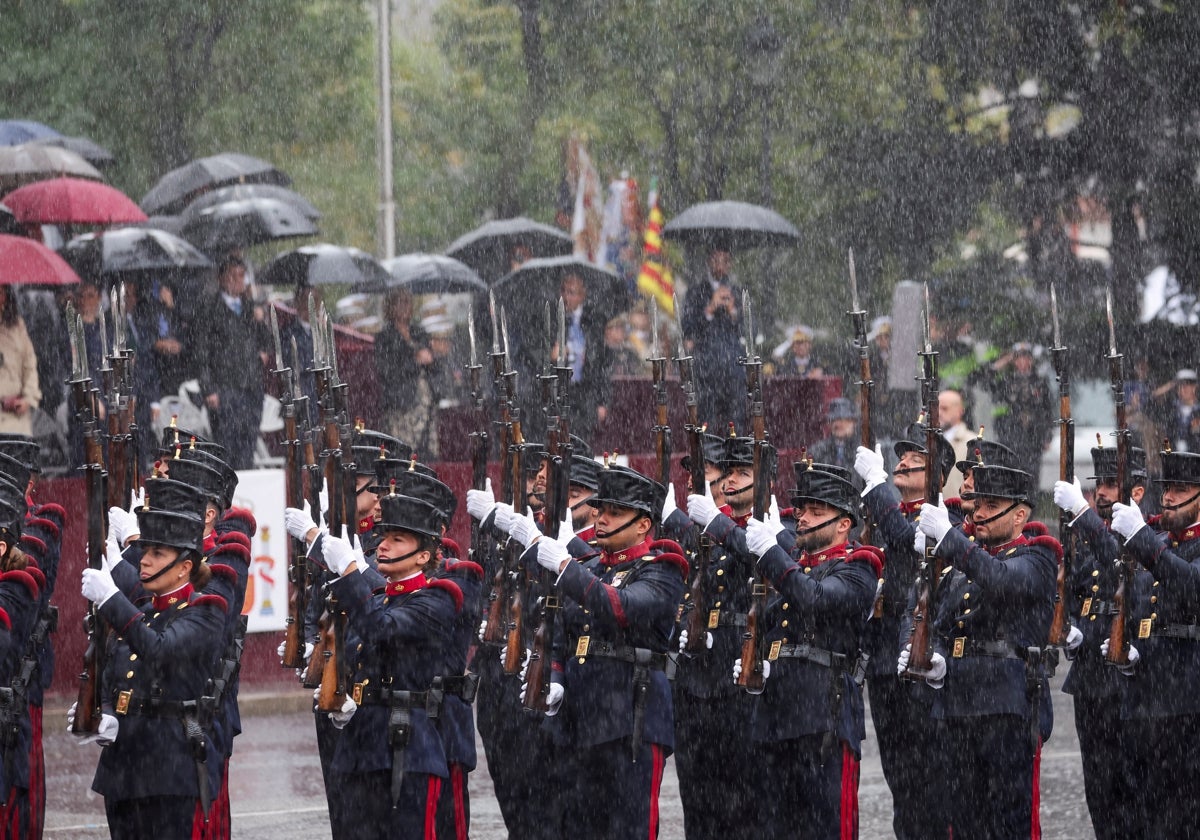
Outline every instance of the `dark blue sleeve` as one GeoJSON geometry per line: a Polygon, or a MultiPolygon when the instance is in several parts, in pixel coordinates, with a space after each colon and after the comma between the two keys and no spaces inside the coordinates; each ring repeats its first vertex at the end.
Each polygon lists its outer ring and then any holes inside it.
{"type": "Polygon", "coordinates": [[[665,615],[673,619],[684,588],[683,577],[672,570],[670,574],[639,574],[628,586],[617,587],[604,583],[581,563],[570,561],[558,579],[560,591],[590,611],[597,626],[617,633],[633,624],[651,626],[665,615]]]}

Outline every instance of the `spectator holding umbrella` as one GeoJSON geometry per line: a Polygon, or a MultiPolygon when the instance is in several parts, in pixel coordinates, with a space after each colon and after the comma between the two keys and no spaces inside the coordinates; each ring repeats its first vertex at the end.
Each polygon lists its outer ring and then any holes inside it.
{"type": "Polygon", "coordinates": [[[734,423],[739,429],[745,424],[745,373],[738,363],[741,352],[741,291],[732,272],[733,258],[728,246],[721,243],[713,246],[708,254],[706,274],[691,284],[683,303],[682,328],[694,357],[701,419],[711,424],[734,423]]]}
{"type": "Polygon", "coordinates": [[[435,405],[427,371],[434,362],[427,335],[421,327],[413,324],[414,303],[412,294],[405,288],[394,288],[388,292],[384,304],[385,325],[375,338],[375,364],[380,393],[380,407],[383,413],[383,431],[402,440],[411,442],[419,453],[428,453],[436,437],[434,425],[435,405]]]}
{"type": "Polygon", "coordinates": [[[32,434],[31,412],[39,405],[41,398],[37,368],[37,357],[23,320],[18,313],[16,297],[8,285],[0,285],[0,433],[32,434]]]}
{"type": "Polygon", "coordinates": [[[307,398],[310,422],[315,422],[318,415],[315,382],[312,371],[314,363],[314,346],[310,316],[320,302],[314,286],[305,283],[297,284],[293,303],[297,315],[286,327],[282,336],[283,344],[283,352],[299,383],[302,394],[307,398]],[[294,339],[297,358],[291,358],[291,344],[294,339]]]}

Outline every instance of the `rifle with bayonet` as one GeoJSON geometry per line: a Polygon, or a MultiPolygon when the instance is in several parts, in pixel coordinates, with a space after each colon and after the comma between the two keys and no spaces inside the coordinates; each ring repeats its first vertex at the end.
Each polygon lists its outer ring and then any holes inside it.
{"type": "MultiPolygon", "coordinates": [[[[1074,479],[1074,425],[1072,414],[1067,349],[1062,342],[1055,285],[1051,284],[1051,309],[1054,339],[1054,345],[1050,350],[1058,384],[1060,415],[1058,422],[1060,438],[1059,479],[1071,483],[1074,479]]],[[[1065,648],[1070,626],[1067,614],[1067,599],[1066,584],[1074,564],[1075,546],[1071,526],[1073,514],[1059,509],[1059,540],[1063,549],[1063,556],[1058,565],[1056,581],[1055,606],[1047,644],[1065,648]]]]}
{"type": "MultiPolygon", "coordinates": [[[[543,530],[547,538],[556,539],[558,526],[570,515],[569,496],[572,449],[569,430],[569,389],[572,370],[566,359],[565,313],[564,302],[559,298],[557,332],[551,333],[550,313],[546,313],[546,332],[557,336],[557,357],[541,378],[546,412],[548,470],[543,530]]],[[[525,710],[537,714],[544,714],[549,710],[548,702],[554,627],[560,606],[560,597],[556,583],[556,576],[543,569],[539,574],[541,594],[539,605],[539,622],[534,634],[526,676],[525,710]]]]}
{"type": "MultiPolygon", "coordinates": [[[[485,490],[490,440],[488,432],[490,421],[485,404],[482,386],[482,375],[483,365],[478,362],[474,316],[474,306],[468,310],[468,331],[470,347],[470,360],[466,368],[472,403],[476,414],[475,429],[470,433],[471,447],[471,488],[477,490],[485,490]]],[[[471,518],[470,558],[483,569],[484,557],[488,550],[487,541],[479,521],[471,518]]]]}
{"type": "MultiPolygon", "coordinates": [[[[851,320],[854,332],[854,344],[859,360],[859,378],[857,382],[859,397],[860,431],[860,445],[869,449],[874,449],[876,444],[873,433],[872,420],[874,389],[867,336],[866,319],[867,312],[860,304],[853,250],[849,249],[848,254],[849,279],[852,307],[848,314],[851,320]]],[[[871,543],[871,523],[868,516],[864,515],[860,541],[866,544],[871,543]]]]}
{"type": "MultiPolygon", "coordinates": [[[[494,295],[489,292],[489,312],[492,330],[492,348],[490,354],[496,400],[496,425],[498,429],[499,455],[501,466],[500,499],[504,501],[512,497],[512,476],[508,466],[513,437],[513,422],[516,409],[509,390],[515,379],[515,371],[511,371],[505,351],[501,343],[500,325],[494,295]]],[[[510,576],[502,558],[497,564],[488,598],[488,607],[480,640],[485,643],[498,646],[506,643],[507,631],[504,610],[510,598],[510,576]]],[[[496,552],[502,557],[503,553],[501,549],[496,552]]]]}
{"type": "Polygon", "coordinates": [[[659,342],[659,317],[656,305],[652,314],[651,355],[647,360],[651,365],[656,414],[653,430],[656,459],[656,478],[665,488],[670,486],[670,463],[672,451],[671,440],[671,429],[669,424],[666,376],[667,358],[663,355],[659,342]]]}
{"type": "MultiPolygon", "coordinates": [[[[502,564],[508,580],[508,600],[504,610],[506,616],[504,642],[505,650],[503,670],[506,675],[519,674],[524,656],[524,596],[526,585],[520,559],[524,547],[516,540],[510,537],[503,547],[502,564]]],[[[510,367],[505,373],[505,398],[510,403],[511,428],[509,449],[505,466],[511,493],[505,498],[511,505],[515,515],[523,515],[528,505],[528,497],[525,480],[525,444],[519,410],[515,404],[517,398],[516,385],[517,372],[512,368],[506,317],[502,307],[501,312],[501,330],[505,357],[510,367]]]]}
{"type": "MultiPolygon", "coordinates": [[[[766,517],[771,501],[771,487],[775,471],[775,452],[769,441],[765,425],[765,416],[762,386],[762,361],[758,351],[753,316],[748,293],[743,292],[743,309],[745,324],[746,355],[740,362],[746,369],[749,412],[753,442],[753,517],[761,521],[766,517]]],[[[768,592],[767,581],[756,570],[750,578],[751,600],[741,652],[742,669],[736,683],[751,693],[761,693],[765,681],[764,664],[765,634],[761,625],[766,616],[768,592]]]]}
{"type": "MultiPolygon", "coordinates": [[[[1130,433],[1127,422],[1123,367],[1123,355],[1117,352],[1111,290],[1106,291],[1106,314],[1110,341],[1108,359],[1110,367],[1110,380],[1116,419],[1116,479],[1120,503],[1127,505],[1132,504],[1129,463],[1130,433]]],[[[1122,666],[1128,665],[1132,623],[1130,606],[1135,568],[1134,558],[1125,550],[1125,539],[1114,533],[1118,546],[1119,580],[1113,599],[1115,611],[1111,621],[1106,658],[1108,664],[1122,666]]]]}
{"type": "MultiPolygon", "coordinates": [[[[87,551],[89,568],[100,569],[103,564],[107,535],[107,478],[98,415],[98,392],[90,377],[83,323],[72,304],[68,303],[66,313],[72,360],[72,375],[69,383],[72,392],[76,425],[81,431],[84,443],[87,510],[87,551]]],[[[75,713],[71,728],[75,734],[92,734],[98,731],[103,712],[100,684],[104,669],[106,627],[95,605],[89,603],[84,625],[88,640],[81,674],[75,713]]]]}
{"type": "MultiPolygon", "coordinates": [[[[698,414],[698,397],[694,376],[693,357],[685,350],[685,340],[681,322],[679,322],[679,339],[675,361],[679,367],[680,381],[685,397],[687,416],[685,427],[690,465],[691,493],[704,494],[707,488],[707,481],[703,442],[706,427],[701,424],[698,414]]],[[[720,614],[710,616],[704,596],[704,585],[708,575],[711,561],[712,541],[702,530],[698,537],[693,570],[685,605],[685,627],[688,637],[683,652],[695,654],[706,649],[705,633],[715,626],[720,614]]],[[[674,312],[678,320],[680,311],[678,301],[674,300],[674,312]]]]}
{"type": "MultiPolygon", "coordinates": [[[[269,317],[275,352],[276,365],[273,371],[279,386],[281,410],[284,423],[285,483],[285,502],[288,507],[299,508],[303,505],[303,483],[301,441],[297,416],[296,381],[293,368],[285,363],[276,307],[270,306],[269,317]]],[[[289,536],[287,540],[287,573],[290,587],[282,664],[285,668],[305,668],[305,620],[308,582],[306,548],[301,540],[289,536]]]]}
{"type": "MultiPolygon", "coordinates": [[[[129,507],[132,494],[140,484],[137,444],[137,426],[134,418],[133,373],[134,356],[128,346],[124,288],[123,284],[111,291],[112,335],[111,353],[105,356],[102,372],[106,379],[108,442],[108,505],[125,509],[129,507]]],[[[109,342],[101,309],[101,335],[102,347],[109,342]]]]}
{"type": "MultiPolygon", "coordinates": [[[[936,551],[936,543],[927,539],[924,554],[917,576],[916,602],[912,612],[911,652],[908,667],[900,676],[905,679],[923,680],[932,664],[933,642],[932,624],[935,593],[943,572],[943,563],[936,551]]],[[[942,433],[938,420],[939,377],[937,351],[933,349],[929,324],[930,310],[928,285],[926,285],[923,319],[924,349],[919,352],[923,367],[922,390],[924,409],[926,455],[924,499],[927,504],[938,504],[941,487],[941,473],[938,454],[942,445],[942,433]]]]}

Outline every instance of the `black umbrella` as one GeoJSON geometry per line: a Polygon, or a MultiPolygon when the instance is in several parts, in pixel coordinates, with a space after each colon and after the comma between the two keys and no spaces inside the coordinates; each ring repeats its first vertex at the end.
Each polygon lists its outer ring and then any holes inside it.
{"type": "Polygon", "coordinates": [[[274,199],[255,198],[223,203],[206,209],[184,223],[181,235],[205,252],[212,253],[249,246],[265,242],[313,235],[319,232],[314,224],[293,206],[274,199]]]}
{"type": "Polygon", "coordinates": [[[61,254],[81,275],[118,281],[132,278],[136,274],[161,274],[202,272],[213,268],[213,263],[202,253],[186,241],[163,230],[141,227],[124,227],[75,237],[62,248],[61,254]]]}
{"type": "Polygon", "coordinates": [[[114,163],[115,158],[111,151],[87,138],[62,136],[58,137],[44,138],[32,141],[30,145],[52,146],[66,149],[75,153],[96,167],[104,168],[114,163]]]}
{"type": "Polygon", "coordinates": [[[321,218],[321,212],[302,195],[288,188],[272,184],[235,184],[203,193],[192,201],[184,210],[181,215],[185,221],[195,217],[200,211],[225,202],[253,198],[266,198],[275,199],[294,206],[306,217],[315,221],[321,218]]]}
{"type": "Polygon", "coordinates": [[[690,244],[699,244],[711,247],[717,246],[732,250],[742,250],[765,246],[797,245],[801,237],[797,228],[774,210],[757,205],[734,201],[717,201],[692,205],[664,226],[664,233],[667,238],[690,244]]]}
{"type": "Polygon", "coordinates": [[[12,234],[19,235],[23,233],[22,226],[16,220],[11,210],[3,204],[0,204],[0,234],[12,234]]]}
{"type": "Polygon", "coordinates": [[[589,304],[598,315],[606,320],[628,308],[627,293],[624,281],[612,271],[574,256],[530,259],[493,285],[497,302],[505,304],[511,325],[519,318],[536,317],[535,325],[541,325],[546,302],[554,303],[559,297],[562,280],[569,275],[575,275],[583,281],[589,304]]]}
{"type": "Polygon", "coordinates": [[[538,258],[571,254],[573,243],[569,235],[557,228],[536,222],[524,217],[490,221],[457,239],[446,249],[445,254],[456,259],[474,269],[483,278],[493,280],[509,272],[512,249],[520,245],[528,248],[532,257],[538,258]]]}
{"type": "Polygon", "coordinates": [[[385,260],[382,264],[390,275],[383,284],[374,283],[357,286],[352,290],[357,293],[377,293],[393,288],[404,288],[416,295],[429,294],[477,293],[486,294],[488,286],[471,268],[455,259],[442,255],[419,253],[412,253],[385,260]]]}
{"type": "Polygon", "coordinates": [[[202,192],[231,184],[244,183],[265,183],[289,186],[292,179],[269,162],[247,155],[236,153],[224,153],[195,160],[165,174],[140,202],[147,215],[179,213],[202,192]]]}
{"type": "Polygon", "coordinates": [[[356,248],[323,243],[303,247],[278,255],[256,275],[257,282],[267,285],[305,285],[352,284],[384,286],[390,279],[388,272],[372,255],[356,248]]]}

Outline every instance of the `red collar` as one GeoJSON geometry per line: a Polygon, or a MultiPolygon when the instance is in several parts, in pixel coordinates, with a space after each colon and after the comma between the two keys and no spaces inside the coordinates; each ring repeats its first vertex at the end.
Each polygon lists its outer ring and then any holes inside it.
{"type": "Polygon", "coordinates": [[[385,588],[385,594],[389,596],[394,596],[411,593],[427,587],[428,580],[424,574],[418,574],[400,581],[388,582],[385,588]]]}
{"type": "Polygon", "coordinates": [[[907,516],[917,513],[919,513],[920,509],[924,502],[924,499],[917,499],[917,500],[906,502],[901,500],[900,507],[901,513],[907,516]]]}
{"type": "Polygon", "coordinates": [[[607,551],[602,551],[600,555],[600,561],[603,566],[610,567],[621,565],[633,560],[643,557],[650,553],[650,540],[647,539],[641,543],[613,554],[607,551]]]}
{"type": "Polygon", "coordinates": [[[801,567],[814,567],[833,560],[844,559],[848,555],[850,546],[848,542],[844,542],[830,547],[816,554],[811,554],[807,552],[802,553],[800,557],[797,561],[801,567]]]}
{"type": "Polygon", "coordinates": [[[153,596],[152,603],[155,610],[161,612],[166,610],[174,606],[181,601],[188,601],[193,593],[193,588],[190,582],[169,594],[153,596]]]}
{"type": "Polygon", "coordinates": [[[592,525],[575,535],[583,541],[590,543],[595,537],[595,526],[592,525]]]}
{"type": "Polygon", "coordinates": [[[1200,523],[1195,523],[1181,532],[1170,532],[1170,536],[1173,542],[1181,543],[1195,539],[1200,536],[1200,523]]]}
{"type": "Polygon", "coordinates": [[[373,516],[368,516],[358,521],[358,534],[364,534],[373,530],[375,523],[373,516]]]}
{"type": "Polygon", "coordinates": [[[202,545],[202,553],[206,555],[210,554],[216,550],[217,546],[217,541],[216,532],[214,531],[204,537],[202,545]]]}
{"type": "Polygon", "coordinates": [[[1028,544],[1029,542],[1028,538],[1023,533],[1016,538],[1010,541],[995,547],[986,547],[986,549],[992,556],[996,556],[1009,550],[1028,544]]]}

